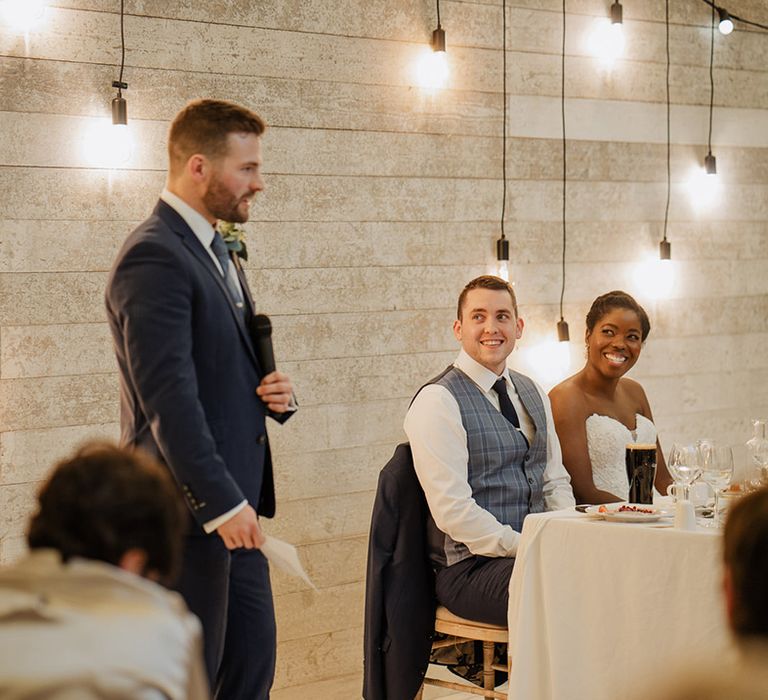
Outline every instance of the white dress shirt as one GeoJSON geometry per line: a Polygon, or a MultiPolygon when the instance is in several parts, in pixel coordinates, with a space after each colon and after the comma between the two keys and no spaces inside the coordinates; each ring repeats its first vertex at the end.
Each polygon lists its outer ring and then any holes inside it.
{"type": "MultiPolygon", "coordinates": [[[[173,208],[185,221],[198,239],[213,261],[220,273],[224,274],[222,267],[211,247],[215,229],[202,215],[183,200],[168,189],[164,189],[159,198],[173,208]]],[[[230,264],[226,273],[228,278],[242,294],[242,287],[233,264],[230,264]]]]}
{"type": "MultiPolygon", "coordinates": [[[[164,189],[159,198],[174,209],[185,221],[208,253],[219,271],[223,273],[221,265],[211,247],[214,235],[214,228],[203,216],[183,200],[168,189],[164,189]]],[[[248,500],[244,500],[230,510],[203,524],[204,531],[210,534],[237,514],[248,504],[248,500]]],[[[229,264],[227,273],[242,294],[242,288],[233,265],[229,264]]]]}
{"type": "MultiPolygon", "coordinates": [[[[465,544],[473,554],[495,557],[511,557],[516,555],[520,534],[507,525],[501,523],[488,511],[479,506],[473,497],[468,478],[468,453],[466,432],[462,424],[460,408],[449,390],[436,383],[422,388],[405,417],[404,428],[411,445],[415,469],[437,527],[456,541],[465,544]]],[[[542,388],[536,385],[545,409],[547,437],[546,451],[547,461],[543,476],[543,497],[546,510],[558,510],[575,505],[569,475],[563,466],[561,450],[555,429],[549,400],[542,388]]],[[[496,409],[500,411],[498,396],[492,387],[499,377],[473,359],[462,349],[454,365],[465,373],[480,389],[496,409]]],[[[502,377],[506,380],[509,396],[520,420],[521,431],[531,443],[535,435],[535,424],[525,409],[505,368],[502,377]]]]}

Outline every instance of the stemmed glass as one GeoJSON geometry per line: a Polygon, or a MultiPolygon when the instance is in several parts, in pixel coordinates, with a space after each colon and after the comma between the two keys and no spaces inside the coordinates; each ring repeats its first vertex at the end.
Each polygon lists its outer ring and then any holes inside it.
{"type": "Polygon", "coordinates": [[[690,488],[692,484],[701,473],[700,464],[700,455],[697,446],[690,444],[673,444],[668,459],[668,466],[676,484],[680,484],[683,488],[683,500],[689,500],[690,488]]]}
{"type": "Polygon", "coordinates": [[[732,448],[724,446],[719,446],[712,443],[705,443],[700,446],[701,458],[702,478],[714,490],[714,508],[713,527],[720,527],[719,501],[720,492],[728,486],[733,476],[734,466],[732,448]]]}

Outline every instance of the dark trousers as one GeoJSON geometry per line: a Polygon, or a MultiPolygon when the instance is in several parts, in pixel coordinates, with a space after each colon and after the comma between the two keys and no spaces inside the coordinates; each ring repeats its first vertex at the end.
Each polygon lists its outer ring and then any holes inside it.
{"type": "Polygon", "coordinates": [[[267,700],[274,676],[275,665],[276,627],[267,559],[259,550],[227,550],[218,535],[204,536],[191,536],[186,538],[182,572],[176,587],[182,595],[191,611],[199,617],[203,626],[205,663],[215,697],[224,700],[267,700]]]}
{"type": "Polygon", "coordinates": [[[515,558],[492,558],[480,556],[473,556],[436,572],[436,593],[438,601],[454,614],[476,621],[507,626],[509,585],[515,558]]]}

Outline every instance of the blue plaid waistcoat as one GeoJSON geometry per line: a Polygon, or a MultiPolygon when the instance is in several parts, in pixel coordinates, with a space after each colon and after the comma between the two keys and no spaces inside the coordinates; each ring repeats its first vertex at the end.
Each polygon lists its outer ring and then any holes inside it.
{"type": "MultiPolygon", "coordinates": [[[[462,424],[467,434],[468,460],[468,480],[475,500],[479,506],[493,514],[501,524],[507,524],[519,532],[526,514],[544,512],[543,491],[543,475],[546,465],[547,432],[544,406],[537,388],[528,377],[510,370],[512,382],[536,429],[535,437],[529,447],[525,439],[488,400],[482,391],[466,374],[456,367],[451,367],[431,382],[445,387],[455,398],[460,409],[462,424]]],[[[441,566],[448,566],[473,556],[467,547],[439,531],[431,517],[428,529],[432,561],[441,566]]]]}

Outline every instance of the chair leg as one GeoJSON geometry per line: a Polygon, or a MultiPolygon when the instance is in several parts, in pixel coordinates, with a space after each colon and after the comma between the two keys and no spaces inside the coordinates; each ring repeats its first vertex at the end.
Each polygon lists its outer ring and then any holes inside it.
{"type": "Polygon", "coordinates": [[[495,648],[495,642],[483,641],[483,686],[485,690],[493,690],[495,685],[495,672],[492,667],[495,648]]]}

